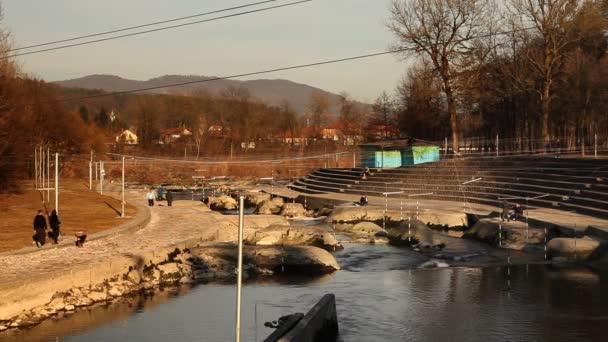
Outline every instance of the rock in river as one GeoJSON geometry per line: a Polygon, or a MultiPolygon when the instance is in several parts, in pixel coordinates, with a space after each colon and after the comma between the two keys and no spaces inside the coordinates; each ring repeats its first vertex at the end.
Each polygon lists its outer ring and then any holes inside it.
{"type": "Polygon", "coordinates": [[[249,234],[245,240],[245,244],[250,245],[303,245],[314,246],[325,249],[330,251],[343,248],[339,242],[335,238],[333,234],[319,227],[307,226],[295,226],[273,225],[249,234]]]}
{"type": "MultiPolygon", "coordinates": [[[[324,274],[333,272],[341,268],[333,255],[320,248],[309,246],[245,246],[244,251],[244,268],[257,274],[290,273],[324,274]]],[[[191,249],[192,259],[201,265],[206,265],[205,267],[218,278],[233,276],[238,254],[237,245],[225,244],[196,247],[191,249]]]]}
{"type": "Polygon", "coordinates": [[[209,201],[209,207],[214,210],[232,210],[237,209],[238,205],[237,206],[237,202],[234,198],[227,196],[222,196],[218,197],[211,197],[209,201]]]}
{"type": "Polygon", "coordinates": [[[553,259],[580,260],[592,260],[600,258],[605,255],[608,248],[608,243],[605,241],[599,241],[586,237],[581,239],[567,238],[555,238],[549,241],[547,245],[549,256],[553,259]]]}
{"type": "Polygon", "coordinates": [[[399,227],[391,228],[387,228],[388,237],[391,245],[414,245],[420,243],[431,244],[440,242],[434,240],[434,232],[425,224],[417,220],[413,220],[409,221],[407,220],[400,223],[399,227]]]}

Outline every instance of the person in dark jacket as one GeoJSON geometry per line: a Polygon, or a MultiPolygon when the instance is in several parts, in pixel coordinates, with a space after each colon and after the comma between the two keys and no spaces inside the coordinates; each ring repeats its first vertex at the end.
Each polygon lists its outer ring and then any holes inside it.
{"type": "Polygon", "coordinates": [[[51,214],[49,217],[49,224],[52,231],[50,232],[49,237],[53,240],[54,244],[57,244],[59,235],[60,223],[56,210],[52,210],[51,214]]]}
{"type": "Polygon", "coordinates": [[[38,210],[38,212],[33,222],[33,226],[35,233],[32,237],[37,247],[42,247],[46,240],[46,234],[47,222],[42,210],[38,210]]]}
{"type": "Polygon", "coordinates": [[[167,191],[166,196],[165,196],[167,201],[167,205],[170,207],[172,206],[173,198],[172,192],[171,191],[167,191]]]}

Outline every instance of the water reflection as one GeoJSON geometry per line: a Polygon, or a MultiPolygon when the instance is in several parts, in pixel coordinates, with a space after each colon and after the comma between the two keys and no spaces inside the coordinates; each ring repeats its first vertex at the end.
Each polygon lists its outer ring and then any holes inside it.
{"type": "MultiPolygon", "coordinates": [[[[422,261],[420,255],[407,250],[386,246],[347,245],[345,250],[338,253],[339,262],[344,266],[342,271],[321,278],[299,277],[260,279],[246,284],[243,294],[243,336],[246,341],[260,341],[272,331],[263,327],[263,323],[293,312],[305,312],[325,293],[332,292],[336,294],[342,341],[544,341],[573,341],[602,340],[608,319],[608,296],[601,297],[601,292],[608,293],[608,274],[594,272],[584,268],[562,268],[542,265],[511,267],[511,291],[506,291],[507,267],[430,269],[418,270],[414,267],[422,261]]],[[[70,341],[234,341],[234,284],[207,284],[173,294],[167,292],[135,303],[121,304],[84,311],[64,320],[46,322],[36,327],[11,335],[0,335],[0,340],[19,341],[49,340],[70,341]]]]}

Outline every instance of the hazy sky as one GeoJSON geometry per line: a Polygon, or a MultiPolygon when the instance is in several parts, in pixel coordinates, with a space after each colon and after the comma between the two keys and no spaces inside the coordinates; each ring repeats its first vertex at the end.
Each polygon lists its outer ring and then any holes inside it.
{"type": "MultiPolygon", "coordinates": [[[[392,39],[385,26],[388,16],[389,0],[315,0],[304,4],[139,36],[33,55],[20,57],[24,71],[50,81],[81,77],[90,74],[112,74],[127,78],[144,80],[167,74],[221,76],[377,52],[387,49],[392,39]]],[[[10,30],[17,45],[22,46],[161,20],[185,16],[260,1],[256,0],[55,0],[0,0],[4,4],[6,26],[10,30]]],[[[347,91],[361,101],[371,101],[384,89],[392,91],[407,66],[399,57],[390,55],[345,63],[270,74],[253,78],[286,79],[319,87],[334,92],[347,91]]]]}

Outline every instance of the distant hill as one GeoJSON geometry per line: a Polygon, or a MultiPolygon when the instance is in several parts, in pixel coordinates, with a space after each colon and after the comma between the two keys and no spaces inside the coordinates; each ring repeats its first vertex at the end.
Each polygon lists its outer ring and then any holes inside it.
{"type": "MultiPolygon", "coordinates": [[[[340,96],[311,86],[281,79],[271,80],[263,79],[261,80],[242,81],[232,80],[221,80],[205,83],[201,83],[154,90],[149,92],[172,94],[189,92],[199,89],[204,89],[213,94],[217,94],[224,89],[230,86],[241,87],[248,89],[254,99],[273,105],[279,105],[283,100],[287,100],[296,111],[301,114],[308,112],[311,94],[315,91],[320,91],[328,95],[331,105],[330,112],[336,116],[339,111],[340,96]]],[[[91,89],[98,89],[110,92],[123,91],[141,88],[156,87],[171,84],[199,81],[212,78],[203,76],[194,76],[168,75],[144,81],[131,80],[112,75],[90,75],[80,78],[55,82],[54,83],[64,87],[91,89]]]]}

